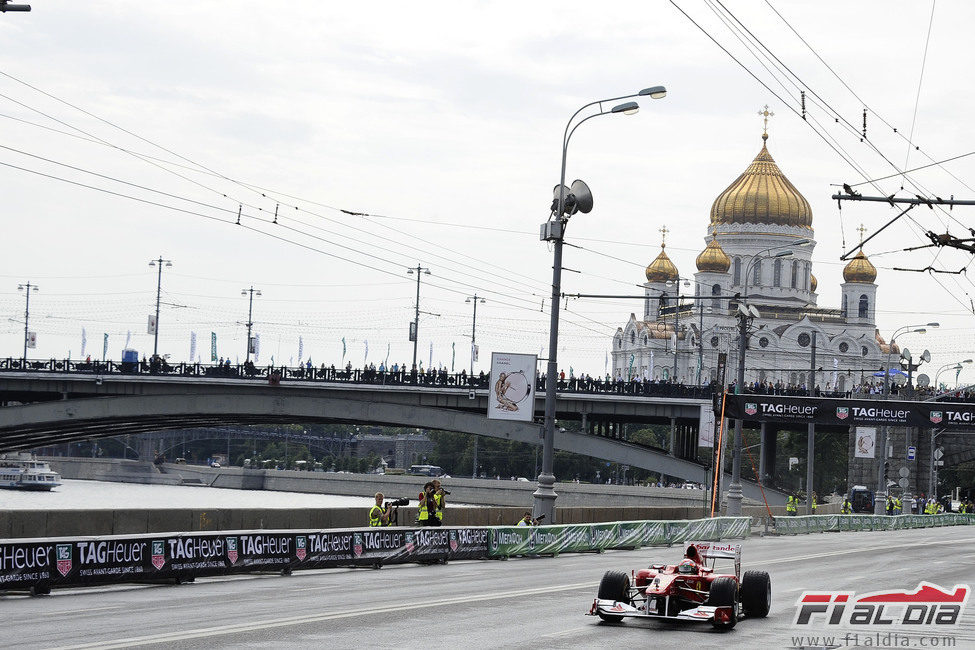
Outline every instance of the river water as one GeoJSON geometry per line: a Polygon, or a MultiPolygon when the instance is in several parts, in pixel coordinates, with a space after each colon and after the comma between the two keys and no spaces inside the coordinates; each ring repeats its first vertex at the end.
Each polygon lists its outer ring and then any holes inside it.
{"type": "Polygon", "coordinates": [[[0,510],[91,509],[159,509],[184,508],[265,508],[269,509],[367,507],[375,503],[372,497],[363,497],[256,490],[243,490],[201,487],[137,484],[65,479],[62,486],[48,492],[0,490],[0,510]]]}

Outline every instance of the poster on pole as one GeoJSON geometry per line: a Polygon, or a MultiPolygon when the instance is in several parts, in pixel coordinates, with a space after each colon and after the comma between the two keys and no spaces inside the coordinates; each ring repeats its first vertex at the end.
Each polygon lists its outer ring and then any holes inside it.
{"type": "Polygon", "coordinates": [[[532,421],[534,413],[534,394],[536,374],[537,356],[528,354],[517,354],[493,352],[491,363],[491,388],[489,394],[487,415],[489,419],[532,421]]]}
{"type": "Polygon", "coordinates": [[[874,427],[856,427],[856,435],[855,458],[875,458],[876,436],[877,429],[874,427]]]}
{"type": "Polygon", "coordinates": [[[150,314],[149,316],[148,314],[147,334],[152,335],[156,335],[157,325],[157,321],[156,316],[150,314]]]}
{"type": "Polygon", "coordinates": [[[714,437],[716,418],[714,411],[709,404],[701,406],[699,421],[699,429],[698,446],[710,448],[714,446],[714,437]]]}

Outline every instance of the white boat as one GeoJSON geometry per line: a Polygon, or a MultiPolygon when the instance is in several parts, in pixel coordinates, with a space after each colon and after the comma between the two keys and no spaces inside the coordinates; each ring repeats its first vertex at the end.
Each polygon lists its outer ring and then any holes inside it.
{"type": "Polygon", "coordinates": [[[13,454],[0,454],[0,488],[28,490],[50,490],[61,485],[61,476],[52,470],[47,462],[37,460],[32,454],[25,452],[20,452],[13,454]]]}

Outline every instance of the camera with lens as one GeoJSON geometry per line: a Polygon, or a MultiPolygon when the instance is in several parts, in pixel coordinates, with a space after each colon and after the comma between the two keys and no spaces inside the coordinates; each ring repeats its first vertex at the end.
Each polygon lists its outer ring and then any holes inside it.
{"type": "Polygon", "coordinates": [[[390,501],[386,501],[384,508],[394,507],[405,506],[409,505],[409,498],[400,498],[390,501]]]}
{"type": "Polygon", "coordinates": [[[447,490],[441,487],[439,490],[439,492],[445,495],[449,495],[452,493],[447,490]]]}

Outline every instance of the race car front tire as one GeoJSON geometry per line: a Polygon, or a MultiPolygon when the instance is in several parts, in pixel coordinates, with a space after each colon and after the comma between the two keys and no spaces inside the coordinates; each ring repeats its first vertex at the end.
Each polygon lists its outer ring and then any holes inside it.
{"type": "MultiPolygon", "coordinates": [[[[629,577],[626,573],[619,571],[607,571],[602,578],[598,589],[597,596],[599,599],[610,600],[631,604],[630,597],[630,584],[629,577]]],[[[618,622],[622,620],[622,616],[606,614],[602,612],[598,612],[598,616],[603,620],[609,622],[618,622]]]]}
{"type": "Polygon", "coordinates": [[[733,628],[737,622],[737,596],[738,586],[736,580],[730,577],[719,577],[712,582],[707,603],[707,605],[717,607],[731,607],[731,616],[729,622],[718,622],[715,618],[711,623],[716,627],[723,627],[729,629],[733,628]]]}
{"type": "Polygon", "coordinates": [[[771,593],[770,578],[767,572],[761,571],[746,571],[742,577],[741,590],[741,597],[743,609],[746,616],[759,618],[766,617],[769,613],[771,602],[771,593]]]}

